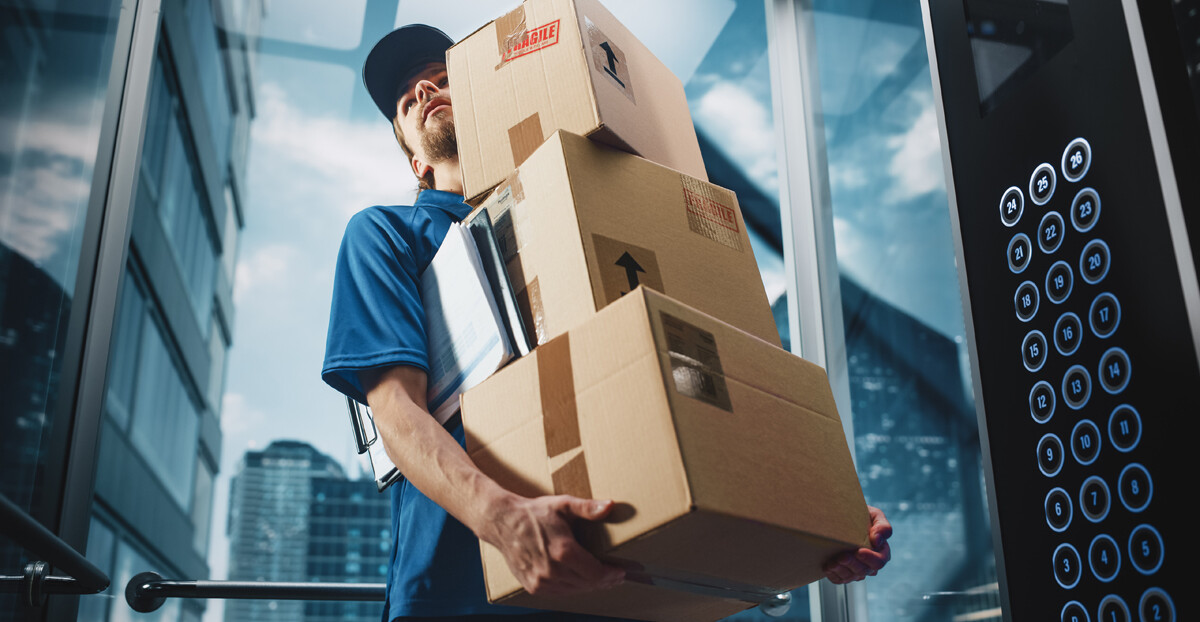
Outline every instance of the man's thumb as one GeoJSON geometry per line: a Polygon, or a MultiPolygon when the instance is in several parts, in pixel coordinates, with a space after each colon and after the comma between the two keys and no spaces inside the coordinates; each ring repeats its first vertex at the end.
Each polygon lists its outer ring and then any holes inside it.
{"type": "Polygon", "coordinates": [[[610,513],[614,504],[611,500],[595,500],[572,498],[568,506],[571,513],[577,517],[592,520],[601,520],[610,513]]]}

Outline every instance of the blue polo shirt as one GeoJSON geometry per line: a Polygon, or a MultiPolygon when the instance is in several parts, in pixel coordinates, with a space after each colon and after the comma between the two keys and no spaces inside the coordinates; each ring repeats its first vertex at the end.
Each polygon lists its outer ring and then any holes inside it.
{"type": "MultiPolygon", "coordinates": [[[[359,212],[349,221],[338,256],[322,379],[333,388],[365,404],[366,399],[357,375],[361,370],[407,364],[428,371],[425,317],[420,295],[420,275],[430,263],[450,227],[472,211],[459,194],[424,189],[413,206],[375,206],[359,212]]],[[[387,576],[387,600],[384,609],[387,621],[398,616],[444,616],[527,613],[531,610],[487,604],[478,541],[472,532],[403,479],[391,487],[393,550],[387,576]]],[[[450,432],[460,445],[465,442],[459,417],[447,424],[450,432]]]]}

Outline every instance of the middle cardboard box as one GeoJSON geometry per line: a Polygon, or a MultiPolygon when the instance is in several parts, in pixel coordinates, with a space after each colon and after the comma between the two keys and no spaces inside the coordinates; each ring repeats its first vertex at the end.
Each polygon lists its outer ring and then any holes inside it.
{"type": "Polygon", "coordinates": [[[778,346],[780,340],[735,193],[731,191],[564,131],[557,131],[518,168],[480,206],[488,210],[529,335],[540,345],[592,317],[597,311],[643,284],[778,346]]]}

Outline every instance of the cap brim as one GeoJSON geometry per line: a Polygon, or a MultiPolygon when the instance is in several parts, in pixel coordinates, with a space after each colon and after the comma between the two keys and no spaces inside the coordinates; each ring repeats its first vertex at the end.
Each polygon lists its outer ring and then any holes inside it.
{"type": "Polygon", "coordinates": [[[363,82],[372,99],[385,118],[392,120],[396,113],[396,95],[402,81],[408,78],[419,68],[430,62],[444,62],[446,50],[453,45],[454,41],[439,29],[421,24],[413,24],[396,29],[381,39],[372,49],[363,65],[363,82]]]}

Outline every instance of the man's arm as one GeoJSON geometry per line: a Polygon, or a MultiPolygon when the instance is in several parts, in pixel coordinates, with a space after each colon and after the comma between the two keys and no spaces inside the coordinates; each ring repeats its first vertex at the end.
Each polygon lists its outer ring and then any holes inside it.
{"type": "Polygon", "coordinates": [[[514,574],[531,594],[562,595],[615,586],[625,578],[623,569],[600,562],[578,544],[570,528],[571,519],[602,520],[611,510],[613,502],[582,499],[563,495],[527,498],[508,491],[481,472],[454,438],[429,414],[426,402],[427,376],[421,369],[404,365],[361,373],[360,378],[388,457],[415,487],[474,532],[476,536],[500,549],[514,574]]]}

